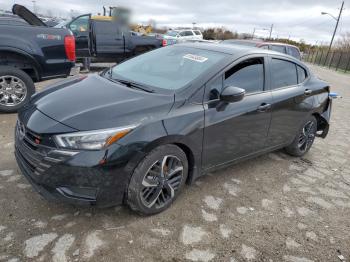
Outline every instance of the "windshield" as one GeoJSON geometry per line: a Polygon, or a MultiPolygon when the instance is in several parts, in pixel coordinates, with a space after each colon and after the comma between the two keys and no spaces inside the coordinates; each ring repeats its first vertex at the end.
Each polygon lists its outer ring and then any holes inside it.
{"type": "Polygon", "coordinates": [[[167,31],[166,35],[170,36],[175,37],[177,36],[179,32],[175,31],[167,31]]]}
{"type": "Polygon", "coordinates": [[[120,79],[127,80],[152,87],[171,90],[176,90],[184,87],[227,56],[226,54],[218,52],[187,47],[177,46],[170,46],[157,49],[124,62],[114,67],[111,72],[112,78],[117,80],[120,79]]]}

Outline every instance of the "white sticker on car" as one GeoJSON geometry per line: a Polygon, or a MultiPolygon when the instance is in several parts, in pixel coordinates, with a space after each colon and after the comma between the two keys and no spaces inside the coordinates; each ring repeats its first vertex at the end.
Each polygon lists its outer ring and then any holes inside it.
{"type": "Polygon", "coordinates": [[[183,58],[198,62],[202,63],[208,60],[209,59],[205,57],[192,54],[187,54],[183,56],[183,58]]]}

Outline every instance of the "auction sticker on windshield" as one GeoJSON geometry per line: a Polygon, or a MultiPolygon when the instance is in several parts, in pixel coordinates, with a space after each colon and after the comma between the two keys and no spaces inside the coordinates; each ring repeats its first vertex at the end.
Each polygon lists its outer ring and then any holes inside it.
{"type": "Polygon", "coordinates": [[[191,60],[202,63],[208,60],[208,58],[201,56],[191,54],[187,54],[183,56],[183,58],[191,60]]]}

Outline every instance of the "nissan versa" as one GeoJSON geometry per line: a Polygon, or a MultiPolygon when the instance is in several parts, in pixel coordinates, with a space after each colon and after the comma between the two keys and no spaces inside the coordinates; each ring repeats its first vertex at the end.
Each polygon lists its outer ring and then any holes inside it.
{"type": "Polygon", "coordinates": [[[175,45],[155,50],[126,61],[101,73],[66,81],[34,95],[28,105],[20,111],[16,128],[15,153],[19,167],[35,189],[48,199],[62,200],[70,203],[109,206],[125,203],[139,213],[149,215],[160,212],[168,208],[180,193],[186,183],[191,183],[201,175],[227,165],[271,151],[283,148],[292,156],[303,156],[310,149],[316,136],[326,137],[328,131],[331,107],[328,84],[316,78],[303,63],[290,56],[271,51],[240,46],[195,43],[175,45]]]}

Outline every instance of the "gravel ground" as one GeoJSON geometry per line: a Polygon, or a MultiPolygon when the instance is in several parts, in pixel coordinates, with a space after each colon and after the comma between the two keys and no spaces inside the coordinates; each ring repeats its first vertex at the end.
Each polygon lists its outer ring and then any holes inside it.
{"type": "MultiPolygon", "coordinates": [[[[335,101],[330,135],[324,140],[318,138],[311,151],[302,159],[290,157],[279,151],[244,162],[202,178],[191,187],[187,187],[172,207],[163,213],[152,217],[141,217],[122,207],[106,209],[80,208],[59,204],[49,203],[36,193],[20,174],[13,153],[13,131],[16,119],[16,114],[0,114],[0,261],[188,261],[292,261],[297,262],[320,261],[340,261],[343,257],[348,261],[350,257],[350,128],[350,76],[315,67],[315,73],[332,84],[333,90],[343,95],[343,99],[335,101]]],[[[38,88],[46,86],[48,82],[38,84],[38,88]]]]}

